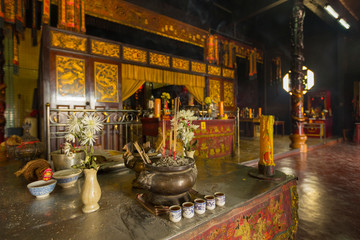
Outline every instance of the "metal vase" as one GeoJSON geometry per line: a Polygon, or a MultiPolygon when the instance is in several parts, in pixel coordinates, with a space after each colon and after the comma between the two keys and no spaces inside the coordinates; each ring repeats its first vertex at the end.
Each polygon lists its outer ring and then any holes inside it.
{"type": "Polygon", "coordinates": [[[79,164],[82,161],[80,160],[85,160],[85,152],[82,151],[82,152],[75,153],[71,156],[67,156],[64,154],[59,150],[58,150],[51,153],[51,158],[53,162],[55,171],[57,171],[65,169],[69,169],[73,165],[79,164]]]}

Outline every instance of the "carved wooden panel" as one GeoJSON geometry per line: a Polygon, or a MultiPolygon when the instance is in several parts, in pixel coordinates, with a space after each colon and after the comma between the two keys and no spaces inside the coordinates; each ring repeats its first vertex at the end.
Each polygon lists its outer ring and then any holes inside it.
{"type": "Polygon", "coordinates": [[[100,62],[94,62],[94,69],[95,91],[95,98],[97,102],[117,102],[119,101],[118,78],[119,74],[118,73],[118,64],[111,64],[100,62]]]}
{"type": "Polygon", "coordinates": [[[206,64],[198,62],[191,62],[191,68],[193,72],[204,73],[206,73],[206,64]]]}
{"type": "Polygon", "coordinates": [[[234,79],[234,70],[225,68],[223,68],[222,71],[222,76],[227,78],[231,78],[234,79]]]}
{"type": "Polygon", "coordinates": [[[126,60],[138,62],[145,63],[147,62],[147,53],[146,51],[134,48],[126,47],[124,45],[123,50],[123,59],[126,60]]]}
{"type": "Polygon", "coordinates": [[[69,100],[70,99],[74,99],[85,98],[85,60],[77,58],[62,56],[58,55],[56,58],[56,92],[58,100],[65,99],[69,100]]]}
{"type": "Polygon", "coordinates": [[[87,39],[83,37],[79,37],[79,36],[68,34],[61,32],[55,31],[51,31],[51,46],[65,49],[69,49],[77,51],[85,52],[86,51],[87,43],[87,39]]]}
{"type": "Polygon", "coordinates": [[[179,58],[174,58],[173,56],[172,61],[172,67],[178,69],[183,70],[187,70],[188,72],[189,68],[189,62],[190,61],[179,58]]]}
{"type": "Polygon", "coordinates": [[[224,86],[224,106],[227,107],[234,107],[234,86],[233,82],[227,81],[225,81],[223,82],[224,86]]]}
{"type": "Polygon", "coordinates": [[[213,101],[215,104],[221,101],[221,84],[220,80],[210,79],[209,82],[209,96],[213,101]]]}
{"type": "Polygon", "coordinates": [[[164,67],[170,67],[170,57],[165,55],[155,53],[151,52],[150,53],[150,64],[152,65],[156,65],[164,67]]]}
{"type": "Polygon", "coordinates": [[[208,65],[208,74],[216,76],[221,76],[221,68],[216,66],[208,65]]]}
{"type": "Polygon", "coordinates": [[[95,40],[91,40],[91,53],[104,56],[118,58],[120,57],[120,45],[110,43],[102,41],[95,40]]]}

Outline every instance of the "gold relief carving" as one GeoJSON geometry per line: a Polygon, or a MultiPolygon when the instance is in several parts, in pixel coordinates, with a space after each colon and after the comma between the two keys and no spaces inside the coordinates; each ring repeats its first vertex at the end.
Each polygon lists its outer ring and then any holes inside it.
{"type": "Polygon", "coordinates": [[[202,73],[206,73],[206,64],[197,62],[191,62],[191,70],[194,72],[202,73]]]}
{"type": "Polygon", "coordinates": [[[118,45],[105,42],[96,40],[91,40],[91,53],[95,54],[100,55],[111,57],[119,58],[120,54],[120,46],[118,45]]]}
{"type": "Polygon", "coordinates": [[[221,68],[216,66],[208,65],[208,74],[218,76],[222,75],[221,74],[221,68]]]}
{"type": "Polygon", "coordinates": [[[123,59],[126,60],[139,62],[146,63],[147,59],[147,52],[142,50],[136,49],[135,48],[123,47],[123,59]]]}
{"type": "Polygon", "coordinates": [[[57,95],[58,99],[64,98],[68,99],[75,98],[85,98],[85,60],[83,59],[72,58],[63,56],[56,56],[56,73],[57,95]]]}
{"type": "Polygon", "coordinates": [[[221,81],[211,79],[209,81],[209,92],[210,97],[213,101],[213,102],[217,104],[220,100],[221,87],[220,82],[221,81]]]}
{"type": "Polygon", "coordinates": [[[82,37],[77,36],[55,31],[51,31],[51,43],[53,47],[76,50],[77,51],[85,52],[86,51],[87,39],[82,37]]]}
{"type": "Polygon", "coordinates": [[[121,24],[152,33],[198,46],[203,47],[208,32],[207,31],[190,25],[141,7],[125,1],[90,0],[86,0],[85,13],[89,15],[121,24]]]}
{"type": "Polygon", "coordinates": [[[95,97],[96,101],[101,102],[118,102],[118,65],[114,64],[109,64],[105,63],[95,62],[94,65],[94,71],[95,77],[94,75],[95,83],[95,97]]]}
{"type": "Polygon", "coordinates": [[[232,82],[224,81],[224,106],[229,107],[234,107],[234,93],[233,84],[232,82]]]}
{"type": "Polygon", "coordinates": [[[174,58],[173,56],[172,61],[172,67],[178,69],[183,70],[187,70],[188,72],[189,68],[189,61],[187,60],[182,59],[178,58],[174,58]]]}
{"type": "Polygon", "coordinates": [[[233,80],[234,76],[234,70],[223,68],[223,73],[222,71],[223,77],[232,78],[233,80]]]}
{"type": "Polygon", "coordinates": [[[154,53],[150,52],[150,64],[155,65],[166,67],[170,67],[170,57],[165,55],[154,53]]]}

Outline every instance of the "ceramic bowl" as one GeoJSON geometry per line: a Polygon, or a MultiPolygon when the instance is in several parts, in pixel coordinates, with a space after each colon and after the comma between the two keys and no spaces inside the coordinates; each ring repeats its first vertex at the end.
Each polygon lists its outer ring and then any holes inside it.
{"type": "Polygon", "coordinates": [[[53,174],[53,178],[57,180],[57,184],[64,188],[66,188],[74,186],[74,185],[78,179],[80,174],[82,173],[82,170],[80,169],[66,169],[64,170],[57,171],[53,174]]]}
{"type": "Polygon", "coordinates": [[[42,180],[36,181],[29,184],[27,186],[31,194],[39,199],[48,197],[49,195],[54,189],[57,182],[56,180],[52,179],[47,181],[42,180]]]}

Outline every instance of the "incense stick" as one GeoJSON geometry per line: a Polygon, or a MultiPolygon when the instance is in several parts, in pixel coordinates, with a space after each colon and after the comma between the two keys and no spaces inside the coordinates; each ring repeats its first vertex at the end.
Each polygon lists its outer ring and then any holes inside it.
{"type": "Polygon", "coordinates": [[[175,112],[174,129],[174,150],[173,159],[175,160],[176,152],[177,148],[176,150],[177,140],[177,133],[178,117],[178,112],[179,102],[179,98],[176,98],[175,101],[175,112]]]}
{"type": "Polygon", "coordinates": [[[162,140],[163,148],[163,158],[167,157],[165,155],[166,141],[166,131],[165,126],[166,128],[165,121],[163,118],[163,136],[162,140]]]}
{"type": "Polygon", "coordinates": [[[170,130],[170,134],[169,147],[170,145],[169,150],[169,157],[172,151],[172,142],[173,132],[171,128],[170,130]]]}
{"type": "Polygon", "coordinates": [[[151,162],[151,161],[147,155],[144,151],[139,145],[136,141],[134,144],[134,145],[136,149],[141,157],[145,164],[150,164],[151,162]]]}

